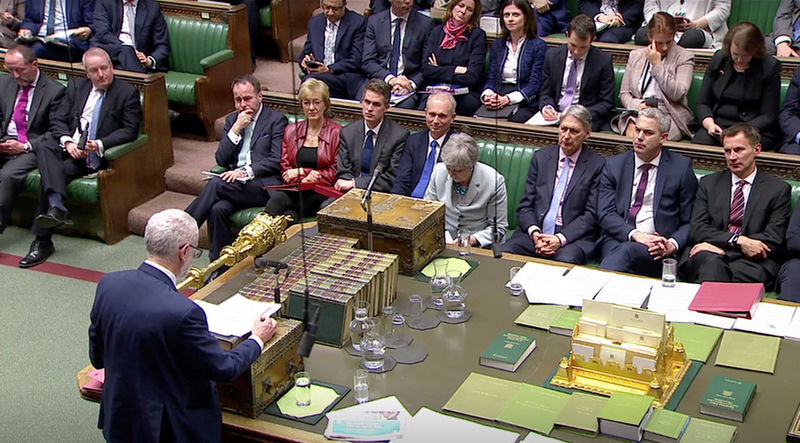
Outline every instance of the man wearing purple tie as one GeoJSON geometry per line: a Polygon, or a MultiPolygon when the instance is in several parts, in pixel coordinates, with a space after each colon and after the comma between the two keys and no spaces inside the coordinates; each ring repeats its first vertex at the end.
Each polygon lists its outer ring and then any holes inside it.
{"type": "Polygon", "coordinates": [[[0,234],[7,225],[18,189],[28,172],[36,167],[36,152],[47,141],[50,121],[55,118],[58,105],[64,94],[64,87],[46,75],[41,75],[38,66],[38,60],[32,49],[26,46],[18,45],[8,50],[5,57],[5,64],[10,74],[0,77],[0,90],[5,92],[0,101],[0,114],[2,118],[2,138],[0,138],[0,234]]]}
{"type": "Polygon", "coordinates": [[[784,181],[756,167],[756,158],[761,151],[760,136],[756,128],[746,123],[738,123],[724,130],[721,136],[728,169],[703,177],[700,181],[691,221],[691,234],[694,246],[685,253],[679,269],[686,279],[699,282],[708,281],[763,282],[769,291],[772,287],[779,268],[779,262],[785,243],[785,235],[791,213],[790,186],[784,181]]]}
{"type": "Polygon", "coordinates": [[[663,144],[667,139],[671,122],[668,116],[655,108],[648,108],[639,113],[636,123],[632,150],[607,159],[600,183],[598,202],[599,221],[603,231],[600,244],[602,259],[600,267],[608,270],[654,276],[660,275],[662,266],[661,260],[679,253],[689,242],[690,220],[697,184],[690,159],[663,148],[663,144]]]}

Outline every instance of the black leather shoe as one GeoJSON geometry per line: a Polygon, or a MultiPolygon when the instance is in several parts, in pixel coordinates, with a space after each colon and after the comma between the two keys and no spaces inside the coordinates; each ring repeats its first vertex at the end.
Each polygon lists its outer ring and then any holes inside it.
{"type": "Polygon", "coordinates": [[[46,213],[38,215],[33,222],[38,226],[45,229],[51,229],[56,228],[64,224],[72,224],[69,213],[54,206],[50,206],[46,213]]]}
{"type": "Polygon", "coordinates": [[[20,268],[27,268],[41,264],[51,255],[56,251],[52,242],[48,240],[43,240],[35,239],[32,243],[28,254],[24,258],[20,260],[19,265],[20,268]]]}

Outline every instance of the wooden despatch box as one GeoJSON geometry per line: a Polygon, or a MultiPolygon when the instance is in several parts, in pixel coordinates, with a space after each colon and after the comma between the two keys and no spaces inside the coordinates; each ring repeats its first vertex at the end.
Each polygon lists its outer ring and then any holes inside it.
{"type": "MultiPolygon", "coordinates": [[[[373,231],[373,250],[397,254],[400,262],[399,274],[414,275],[443,250],[445,245],[444,233],[445,229],[445,203],[424,200],[386,193],[372,192],[373,231]]],[[[318,212],[319,232],[360,238],[362,249],[367,247],[367,221],[366,213],[360,204],[363,193],[362,189],[353,189],[327,207],[318,212]]]]}
{"type": "Polygon", "coordinates": [[[265,345],[261,355],[250,368],[233,381],[229,383],[218,383],[217,386],[221,407],[226,410],[252,418],[258,417],[270,403],[292,387],[295,373],[304,369],[303,359],[297,353],[302,333],[302,322],[284,318],[279,320],[279,325],[274,337],[265,345]]]}

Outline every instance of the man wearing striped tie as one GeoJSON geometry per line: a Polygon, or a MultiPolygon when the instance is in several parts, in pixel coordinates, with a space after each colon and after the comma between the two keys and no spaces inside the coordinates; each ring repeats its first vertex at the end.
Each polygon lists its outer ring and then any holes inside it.
{"type": "Polygon", "coordinates": [[[779,267],[778,259],[784,246],[784,239],[791,212],[790,186],[785,182],[756,167],[756,158],[761,151],[760,136],[757,129],[746,123],[736,123],[721,134],[728,169],[703,177],[700,181],[691,221],[691,233],[694,246],[685,253],[681,263],[680,270],[686,278],[695,281],[763,282],[769,291],[772,287],[779,267]]]}

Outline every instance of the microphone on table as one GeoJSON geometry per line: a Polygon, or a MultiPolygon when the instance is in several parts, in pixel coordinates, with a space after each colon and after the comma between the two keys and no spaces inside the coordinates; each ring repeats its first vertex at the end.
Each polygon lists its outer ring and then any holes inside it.
{"type": "Polygon", "coordinates": [[[371,198],[371,194],[376,182],[378,177],[383,171],[383,164],[378,164],[375,168],[371,179],[363,195],[361,200],[361,204],[362,208],[365,207],[366,201],[371,198]]]}

